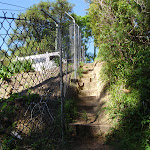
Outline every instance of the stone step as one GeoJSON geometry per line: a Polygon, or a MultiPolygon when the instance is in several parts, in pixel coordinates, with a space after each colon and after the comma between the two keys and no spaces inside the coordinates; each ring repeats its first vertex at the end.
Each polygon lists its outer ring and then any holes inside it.
{"type": "Polygon", "coordinates": [[[81,113],[82,111],[91,112],[96,112],[98,110],[98,106],[93,104],[94,105],[84,105],[86,104],[82,105],[78,105],[77,103],[78,109],[81,113]]]}
{"type": "Polygon", "coordinates": [[[83,74],[83,79],[85,76],[85,78],[89,77],[93,77],[94,76],[94,72],[88,72],[90,73],[84,72],[83,72],[82,76],[83,74]]]}
{"type": "Polygon", "coordinates": [[[85,74],[89,74],[93,73],[93,68],[86,68],[82,70],[85,70],[81,73],[85,74]]]}
{"type": "Polygon", "coordinates": [[[97,101],[97,97],[95,96],[86,96],[78,95],[80,100],[85,101],[94,101],[92,102],[97,101]]]}
{"type": "Polygon", "coordinates": [[[101,124],[110,125],[110,121],[109,117],[105,116],[104,112],[101,112],[100,115],[97,109],[94,113],[93,110],[91,111],[82,111],[78,112],[79,116],[78,120],[75,121],[76,124],[77,122],[81,124],[94,124],[92,125],[97,124],[101,124]]]}
{"type": "Polygon", "coordinates": [[[82,78],[79,83],[89,83],[90,82],[90,78],[82,78]]]}
{"type": "Polygon", "coordinates": [[[80,92],[83,92],[86,91],[84,92],[89,91],[97,91],[97,89],[98,89],[96,85],[92,83],[88,83],[90,84],[84,84],[86,85],[82,88],[80,88],[80,92]]]}
{"type": "Polygon", "coordinates": [[[86,88],[85,90],[81,90],[80,93],[80,95],[87,96],[97,96],[97,90],[93,89],[94,90],[88,90],[90,89],[87,90],[86,88]]]}
{"type": "Polygon", "coordinates": [[[84,101],[80,100],[77,102],[77,106],[82,107],[87,106],[88,107],[89,106],[96,107],[100,104],[95,100],[96,101],[84,101]]]}
{"type": "Polygon", "coordinates": [[[86,136],[84,135],[94,136],[104,134],[108,133],[111,127],[110,125],[100,124],[92,124],[91,122],[91,124],[75,123],[70,123],[69,125],[71,126],[76,135],[82,135],[86,136]]]}
{"type": "Polygon", "coordinates": [[[85,96],[79,95],[79,99],[81,99],[76,103],[78,104],[82,104],[80,105],[87,103],[87,105],[90,105],[97,104],[98,100],[96,96],[85,96]]]}
{"type": "Polygon", "coordinates": [[[84,82],[84,86],[85,88],[88,87],[90,88],[92,85],[95,85],[96,88],[98,84],[96,83],[99,82],[95,79],[92,80],[91,78],[92,81],[90,81],[90,79],[83,80],[81,79],[79,83],[79,85],[83,85],[84,82]]]}
{"type": "Polygon", "coordinates": [[[96,79],[96,74],[95,74],[92,72],[91,72],[87,74],[83,74],[82,77],[83,81],[85,79],[90,79],[90,81],[93,81],[93,79],[96,79]]]}
{"type": "Polygon", "coordinates": [[[86,92],[88,93],[91,92],[89,93],[97,91],[97,88],[94,87],[94,85],[89,86],[91,85],[88,86],[81,89],[81,92],[86,92]]]}
{"type": "Polygon", "coordinates": [[[78,122],[79,123],[80,121],[80,124],[87,124],[95,121],[96,115],[97,114],[92,111],[91,112],[87,111],[89,112],[85,111],[81,111],[83,112],[78,112],[79,117],[78,120],[75,120],[76,124],[78,122]]]}

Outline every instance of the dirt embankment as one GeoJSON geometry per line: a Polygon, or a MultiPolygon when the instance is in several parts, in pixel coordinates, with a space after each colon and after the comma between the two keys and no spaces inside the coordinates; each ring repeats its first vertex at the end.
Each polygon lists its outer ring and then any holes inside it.
{"type": "Polygon", "coordinates": [[[0,99],[3,98],[8,98],[11,94],[16,93],[26,93],[29,91],[33,93],[36,93],[41,95],[46,93],[44,92],[48,92],[52,91],[52,88],[55,89],[55,87],[59,87],[60,86],[53,84],[56,83],[59,84],[59,69],[60,68],[56,67],[49,70],[44,70],[40,72],[37,71],[25,73],[21,73],[15,74],[15,75],[11,77],[9,81],[4,81],[0,80],[0,99]],[[55,79],[55,82],[54,81],[55,79]]]}

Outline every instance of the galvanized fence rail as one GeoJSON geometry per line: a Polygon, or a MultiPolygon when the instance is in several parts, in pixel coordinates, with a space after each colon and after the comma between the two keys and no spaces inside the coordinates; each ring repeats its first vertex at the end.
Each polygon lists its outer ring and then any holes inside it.
{"type": "Polygon", "coordinates": [[[85,53],[83,49],[81,51],[81,32],[78,25],[75,22],[75,20],[70,19],[69,13],[66,20],[64,23],[58,21],[45,10],[40,11],[49,17],[49,19],[44,21],[40,21],[33,18],[19,17],[9,13],[1,13],[0,20],[0,149],[36,149],[40,147],[42,149],[61,149],[64,139],[64,126],[65,122],[64,107],[64,102],[70,77],[73,72],[75,80],[77,77],[77,68],[80,62],[84,60],[84,55],[85,53]]]}

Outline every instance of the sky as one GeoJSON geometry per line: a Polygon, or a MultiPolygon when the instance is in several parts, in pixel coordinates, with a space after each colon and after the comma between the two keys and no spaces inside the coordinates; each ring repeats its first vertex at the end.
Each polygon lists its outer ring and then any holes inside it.
{"type": "MultiPolygon", "coordinates": [[[[73,10],[75,14],[76,13],[78,15],[84,16],[86,14],[86,10],[84,9],[87,9],[89,7],[87,3],[83,0],[67,0],[71,3],[76,5],[75,6],[73,10]]],[[[28,8],[34,4],[36,4],[40,2],[42,0],[4,0],[6,1],[0,0],[0,2],[5,3],[16,5],[23,7],[28,8]]],[[[24,10],[24,8],[17,7],[13,6],[6,5],[4,4],[0,4],[0,9],[9,9],[20,10],[24,10]]],[[[55,0],[50,0],[48,1],[52,2],[55,0]]],[[[44,0],[42,1],[46,1],[48,0],[44,0]]],[[[20,11],[16,11],[17,13],[20,11]]]]}
{"type": "MultiPolygon", "coordinates": [[[[7,0],[3,1],[5,0],[0,0],[0,16],[3,16],[2,11],[7,12],[7,16],[10,12],[17,14],[19,14],[21,12],[25,12],[26,9],[24,8],[28,8],[34,4],[38,3],[42,0],[7,0]],[[15,5],[20,6],[22,7],[17,7],[9,5],[3,4],[4,3],[15,5]],[[11,11],[13,10],[19,10],[17,11],[11,11]]],[[[74,9],[73,7],[73,12],[78,15],[82,16],[86,15],[86,9],[88,9],[89,5],[83,0],[69,0],[67,1],[73,4],[75,4],[74,9]]],[[[90,46],[88,50],[88,52],[93,52],[93,42],[92,42],[88,45],[90,46]]],[[[49,0],[51,2],[55,0],[49,0]]],[[[46,1],[48,0],[44,0],[42,1],[46,1]]],[[[0,44],[1,46],[1,41],[0,44]]],[[[0,28],[1,30],[1,26],[0,28]]]]}

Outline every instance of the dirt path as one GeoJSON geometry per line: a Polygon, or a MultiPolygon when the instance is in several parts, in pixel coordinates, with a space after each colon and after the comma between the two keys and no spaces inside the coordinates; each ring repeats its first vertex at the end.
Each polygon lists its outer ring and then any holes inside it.
{"type": "Polygon", "coordinates": [[[111,150],[113,149],[109,146],[104,144],[105,142],[105,135],[109,130],[111,127],[111,125],[107,115],[105,114],[104,107],[106,107],[107,106],[108,96],[107,92],[105,91],[106,83],[103,83],[99,78],[99,74],[100,70],[102,67],[102,63],[97,63],[95,64],[87,64],[83,66],[84,71],[83,76],[80,80],[78,85],[79,91],[79,99],[80,99],[77,104],[80,117],[73,123],[71,125],[73,128],[75,132],[74,143],[75,144],[73,149],[76,150],[111,150]]]}

